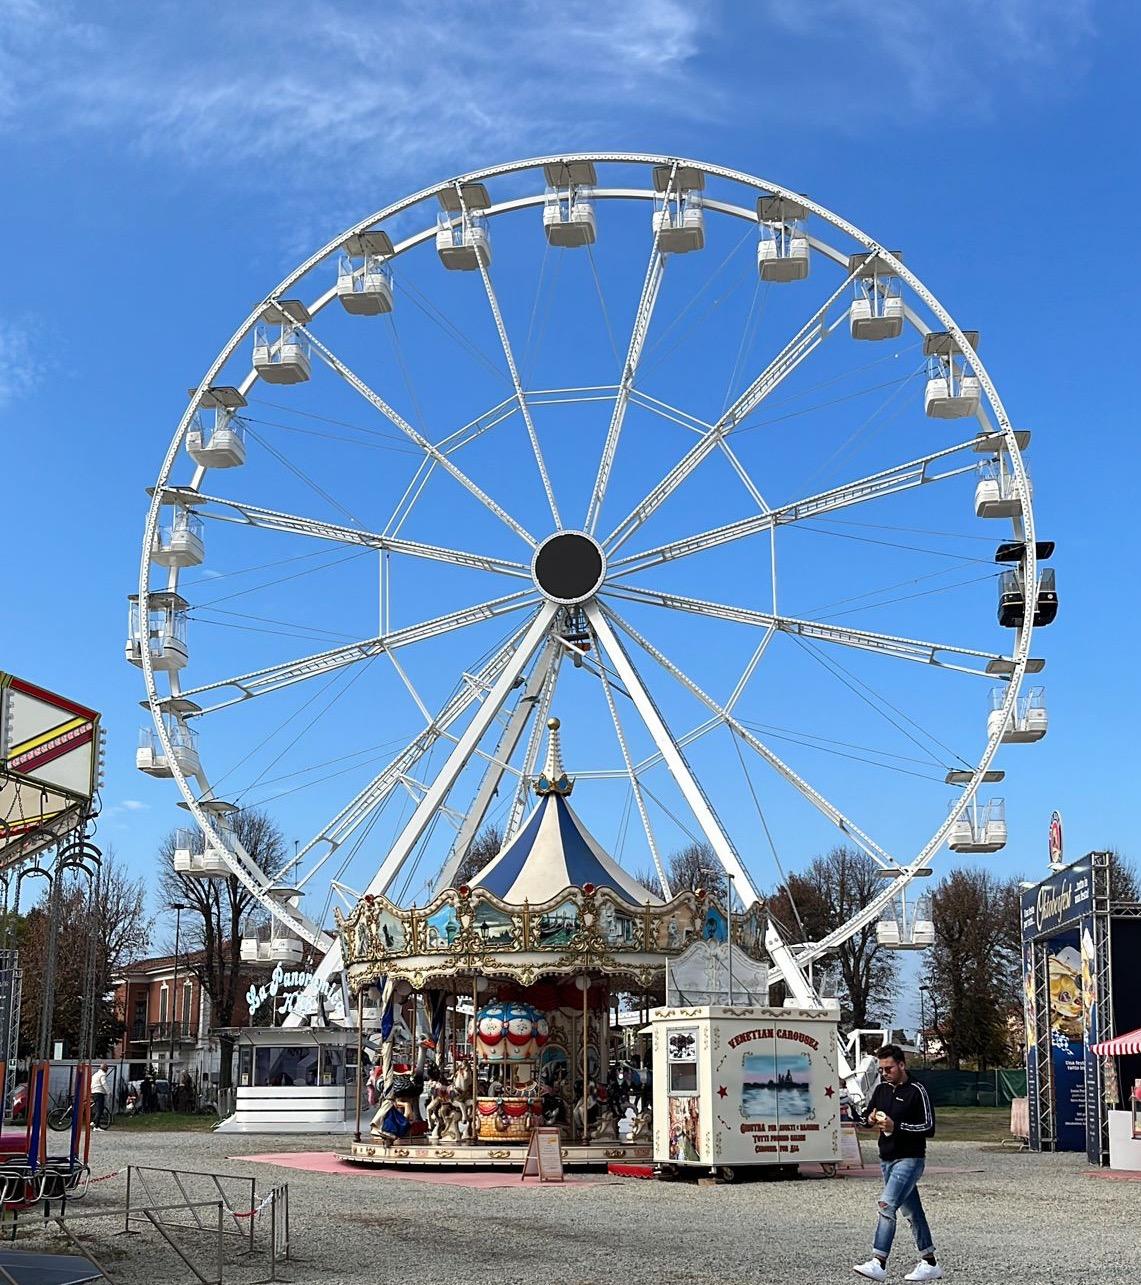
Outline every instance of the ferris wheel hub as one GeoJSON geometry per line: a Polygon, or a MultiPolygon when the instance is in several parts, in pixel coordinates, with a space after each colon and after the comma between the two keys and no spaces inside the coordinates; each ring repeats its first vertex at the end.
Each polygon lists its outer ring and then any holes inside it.
{"type": "Polygon", "coordinates": [[[597,591],[605,578],[606,560],[601,545],[589,534],[576,530],[563,530],[550,535],[539,544],[533,557],[531,571],[536,585],[549,601],[562,605],[575,605],[588,601],[597,591]]]}

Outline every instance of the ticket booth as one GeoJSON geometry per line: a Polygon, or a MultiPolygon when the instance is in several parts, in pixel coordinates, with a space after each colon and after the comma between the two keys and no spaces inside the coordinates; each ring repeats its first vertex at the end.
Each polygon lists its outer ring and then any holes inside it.
{"type": "Polygon", "coordinates": [[[656,1009],[651,1016],[654,1066],[653,1159],[664,1168],[702,1167],[730,1180],[742,1166],[794,1166],[809,1162],[835,1164],[841,1159],[840,1080],[838,1068],[838,1029],[835,1010],[708,1005],[656,1009]]]}

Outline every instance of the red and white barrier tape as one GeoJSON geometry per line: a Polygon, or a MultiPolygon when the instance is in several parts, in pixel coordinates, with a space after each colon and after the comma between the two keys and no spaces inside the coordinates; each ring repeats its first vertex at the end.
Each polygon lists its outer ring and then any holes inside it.
{"type": "Polygon", "coordinates": [[[240,1212],[230,1211],[233,1217],[238,1218],[251,1218],[257,1216],[273,1201],[275,1192],[271,1191],[261,1201],[256,1207],[248,1211],[240,1212]]]}

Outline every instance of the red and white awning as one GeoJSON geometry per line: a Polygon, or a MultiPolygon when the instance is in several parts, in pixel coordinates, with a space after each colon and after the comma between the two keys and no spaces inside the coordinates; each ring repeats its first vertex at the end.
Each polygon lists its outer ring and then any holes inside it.
{"type": "Polygon", "coordinates": [[[1112,1056],[1135,1055],[1141,1054],[1141,1028],[1109,1040],[1091,1045],[1093,1053],[1104,1056],[1112,1056]]]}

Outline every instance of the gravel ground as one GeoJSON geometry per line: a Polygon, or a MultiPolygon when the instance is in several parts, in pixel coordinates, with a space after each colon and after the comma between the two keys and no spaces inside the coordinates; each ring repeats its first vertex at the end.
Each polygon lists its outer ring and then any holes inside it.
{"type": "MultiPolygon", "coordinates": [[[[855,1280],[849,1266],[868,1257],[878,1187],[864,1178],[747,1181],[728,1187],[606,1178],[564,1185],[488,1188],[433,1184],[366,1173],[314,1173],[240,1160],[242,1154],[341,1148],[343,1140],[316,1136],[285,1138],[163,1133],[129,1134],[112,1130],[95,1137],[91,1166],[96,1176],[130,1163],[257,1176],[259,1190],[282,1180],[289,1183],[293,1245],[299,1260],[281,1272],[286,1280],[333,1285],[396,1281],[513,1285],[517,1282],[556,1282],[560,1285],[645,1282],[778,1282],[796,1285],[855,1280]]],[[[1084,1156],[995,1153],[972,1143],[935,1143],[929,1148],[929,1170],[921,1192],[948,1277],[957,1281],[1136,1282],[1141,1278],[1141,1184],[1090,1178],[1084,1156]]],[[[154,1231],[122,1238],[115,1218],[82,1223],[85,1216],[124,1204],[125,1178],[117,1177],[92,1187],[88,1199],[69,1208],[75,1228],[122,1285],[193,1280],[154,1231]]],[[[224,1278],[228,1283],[264,1281],[269,1273],[266,1256],[240,1261],[231,1249],[224,1278]]],[[[914,1262],[908,1227],[902,1220],[891,1275],[898,1281],[914,1262]]],[[[47,1248],[34,1215],[21,1219],[19,1246],[47,1248]]]]}

